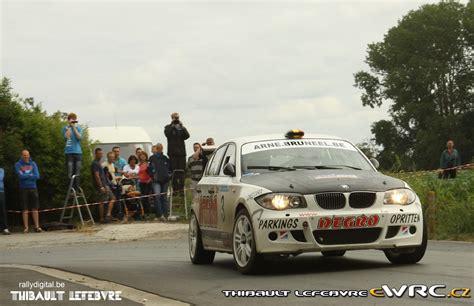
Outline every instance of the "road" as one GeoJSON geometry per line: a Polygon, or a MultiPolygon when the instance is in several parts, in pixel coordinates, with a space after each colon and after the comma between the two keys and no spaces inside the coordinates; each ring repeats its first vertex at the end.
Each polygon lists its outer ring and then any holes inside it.
{"type": "MultiPolygon", "coordinates": [[[[30,264],[51,267],[90,276],[98,279],[111,281],[165,297],[198,305],[232,305],[288,305],[292,304],[345,305],[461,305],[472,304],[473,299],[404,297],[402,299],[376,298],[371,296],[364,298],[329,298],[317,297],[305,298],[297,297],[292,294],[284,298],[225,298],[221,290],[274,289],[282,290],[325,289],[349,289],[366,290],[386,284],[392,287],[398,287],[403,284],[446,284],[446,289],[440,291],[447,293],[449,289],[460,287],[474,288],[474,243],[444,242],[430,241],[427,252],[421,263],[415,265],[395,266],[389,263],[381,251],[357,251],[349,252],[342,258],[324,258],[319,254],[306,254],[286,260],[271,262],[262,274],[254,276],[243,276],[233,267],[232,255],[218,254],[212,266],[196,266],[191,264],[188,257],[187,241],[183,238],[177,240],[153,240],[112,243],[94,243],[76,246],[40,247],[1,250],[0,263],[30,264]]],[[[15,290],[15,283],[3,279],[2,290],[15,290]]]]}

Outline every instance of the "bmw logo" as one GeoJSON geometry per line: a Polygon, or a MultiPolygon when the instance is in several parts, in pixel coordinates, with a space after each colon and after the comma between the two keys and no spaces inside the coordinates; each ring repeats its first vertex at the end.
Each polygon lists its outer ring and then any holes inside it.
{"type": "Polygon", "coordinates": [[[341,187],[345,190],[349,190],[350,189],[349,185],[343,184],[339,186],[341,187]]]}

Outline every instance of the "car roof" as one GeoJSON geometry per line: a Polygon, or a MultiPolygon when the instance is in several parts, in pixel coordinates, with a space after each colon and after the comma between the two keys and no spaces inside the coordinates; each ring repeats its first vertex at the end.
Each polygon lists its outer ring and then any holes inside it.
{"type": "MultiPolygon", "coordinates": [[[[282,140],[286,139],[284,133],[280,134],[274,134],[260,135],[244,137],[235,138],[230,140],[226,142],[234,142],[237,144],[242,144],[250,142],[264,141],[269,140],[282,140]]],[[[305,134],[303,138],[302,139],[330,139],[345,140],[341,138],[336,136],[321,134],[305,134]]],[[[298,139],[294,139],[292,140],[296,140],[298,139]]]]}

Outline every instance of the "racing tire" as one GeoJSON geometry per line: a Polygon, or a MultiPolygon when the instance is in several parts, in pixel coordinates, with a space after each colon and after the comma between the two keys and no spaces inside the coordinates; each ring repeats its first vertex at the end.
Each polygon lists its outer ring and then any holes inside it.
{"type": "Polygon", "coordinates": [[[260,271],[263,265],[264,261],[263,255],[257,253],[256,248],[255,237],[250,217],[248,213],[244,208],[237,213],[234,224],[232,235],[232,251],[235,265],[242,274],[254,274],[260,271]]]}
{"type": "Polygon", "coordinates": [[[215,251],[208,251],[203,248],[201,233],[197,219],[194,213],[192,213],[189,225],[188,236],[189,255],[192,263],[197,265],[202,264],[212,264],[214,260],[215,256],[215,251]]]}
{"type": "Polygon", "coordinates": [[[322,255],[325,257],[340,257],[345,255],[346,251],[344,250],[336,250],[332,251],[321,251],[322,255]]]}
{"type": "Polygon", "coordinates": [[[404,252],[403,249],[388,249],[384,251],[386,257],[391,263],[396,264],[414,264],[420,261],[423,257],[425,253],[427,246],[427,242],[428,238],[426,220],[427,219],[423,218],[423,226],[422,243],[418,247],[412,248],[413,250],[409,252],[404,252]]]}

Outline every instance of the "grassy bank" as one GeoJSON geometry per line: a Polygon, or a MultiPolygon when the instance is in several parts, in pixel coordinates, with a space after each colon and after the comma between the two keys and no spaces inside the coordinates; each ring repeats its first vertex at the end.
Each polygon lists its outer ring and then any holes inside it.
{"type": "Polygon", "coordinates": [[[416,192],[420,198],[424,207],[426,216],[431,217],[431,214],[427,214],[428,204],[428,195],[431,190],[435,193],[434,206],[434,232],[429,239],[451,240],[474,241],[474,170],[465,170],[458,173],[457,179],[443,180],[438,179],[437,173],[387,173],[388,175],[400,178],[407,182],[416,192]]]}

